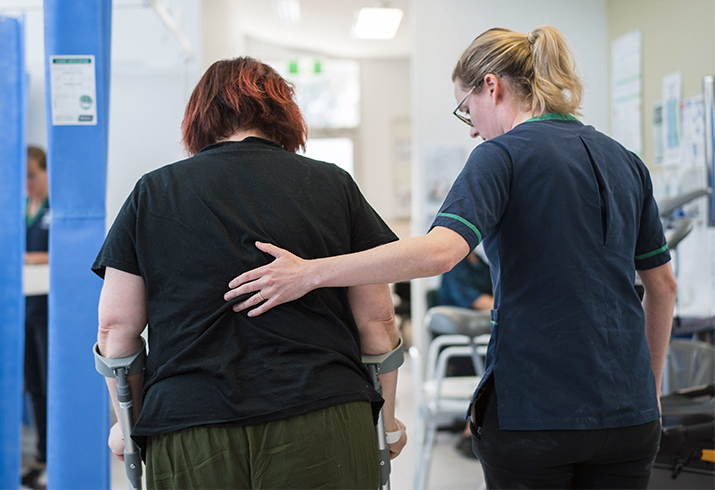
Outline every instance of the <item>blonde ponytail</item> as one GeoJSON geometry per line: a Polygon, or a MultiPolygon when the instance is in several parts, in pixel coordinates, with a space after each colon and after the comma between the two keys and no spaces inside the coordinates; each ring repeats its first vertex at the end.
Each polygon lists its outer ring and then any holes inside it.
{"type": "Polygon", "coordinates": [[[501,28],[490,29],[475,39],[461,56],[452,74],[452,81],[459,79],[466,88],[474,87],[479,90],[485,76],[490,73],[507,78],[518,95],[533,115],[555,112],[579,115],[583,90],[583,84],[576,71],[575,58],[563,34],[555,28],[548,26],[541,26],[525,34],[501,28]]]}

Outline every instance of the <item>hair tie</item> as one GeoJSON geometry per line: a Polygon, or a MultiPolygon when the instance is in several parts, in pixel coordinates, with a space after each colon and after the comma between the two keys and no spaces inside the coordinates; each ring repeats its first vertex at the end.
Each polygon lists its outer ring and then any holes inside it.
{"type": "Polygon", "coordinates": [[[528,41],[531,45],[534,45],[536,38],[532,33],[530,30],[526,35],[526,37],[528,41]]]}

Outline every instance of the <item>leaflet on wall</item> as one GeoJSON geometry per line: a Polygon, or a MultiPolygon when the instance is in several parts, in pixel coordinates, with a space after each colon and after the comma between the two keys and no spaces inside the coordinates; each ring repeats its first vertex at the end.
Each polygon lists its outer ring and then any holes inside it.
{"type": "Polygon", "coordinates": [[[663,120],[662,116],[663,112],[663,106],[661,101],[656,101],[653,106],[652,134],[653,144],[653,162],[655,165],[659,165],[663,163],[664,152],[663,131],[663,120]]]}
{"type": "Polygon", "coordinates": [[[50,69],[51,101],[52,125],[97,125],[96,80],[95,71],[96,67],[94,55],[62,55],[60,56],[51,56],[49,61],[50,69]]]}
{"type": "Polygon", "coordinates": [[[396,119],[392,125],[393,165],[393,192],[394,214],[396,218],[409,219],[412,213],[412,149],[411,128],[409,119],[396,119]]]}
{"type": "Polygon", "coordinates": [[[627,148],[642,157],[642,86],[641,31],[635,30],[611,42],[611,81],[612,113],[611,126],[612,136],[627,148]]]}
{"type": "Polygon", "coordinates": [[[424,169],[425,180],[424,197],[428,213],[436,213],[446,197],[448,192],[456,178],[465,164],[464,150],[461,146],[431,145],[425,148],[424,153],[425,171],[424,169]]]}
{"type": "Polygon", "coordinates": [[[681,72],[675,72],[663,77],[662,84],[664,156],[664,163],[668,165],[673,165],[678,164],[680,157],[680,133],[679,128],[680,102],[682,91],[682,76],[681,72]]]}
{"type": "Polygon", "coordinates": [[[705,154],[705,113],[703,95],[699,94],[682,100],[680,106],[680,156],[679,165],[681,169],[701,168],[705,168],[706,161],[705,154]]]}

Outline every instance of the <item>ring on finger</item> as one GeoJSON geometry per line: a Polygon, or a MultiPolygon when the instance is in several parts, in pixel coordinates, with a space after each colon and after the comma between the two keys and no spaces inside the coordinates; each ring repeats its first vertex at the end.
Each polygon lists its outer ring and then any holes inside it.
{"type": "Polygon", "coordinates": [[[265,299],[262,295],[260,289],[257,293],[261,301],[265,301],[265,299]]]}

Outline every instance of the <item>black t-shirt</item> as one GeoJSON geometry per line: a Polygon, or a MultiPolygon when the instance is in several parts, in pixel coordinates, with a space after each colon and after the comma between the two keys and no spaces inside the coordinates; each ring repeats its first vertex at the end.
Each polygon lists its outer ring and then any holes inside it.
{"type": "Polygon", "coordinates": [[[238,274],[274,260],[254,247],[255,241],[271,242],[304,258],[319,258],[364,250],[398,239],[366,201],[349,174],[334,165],[316,161],[286,151],[271,141],[250,137],[241,142],[226,142],[209,146],[191,158],[156,170],[142,177],[120,211],[93,266],[92,270],[102,277],[106,266],[142,276],[146,284],[150,349],[145,372],[142,410],[132,435],[147,436],[199,425],[251,425],[293,416],[347,402],[362,400],[372,401],[377,411],[382,400],[372,387],[360,357],[359,336],[347,298],[347,288],[322,288],[255,318],[231,310],[232,303],[222,300],[229,281],[238,274]]]}

